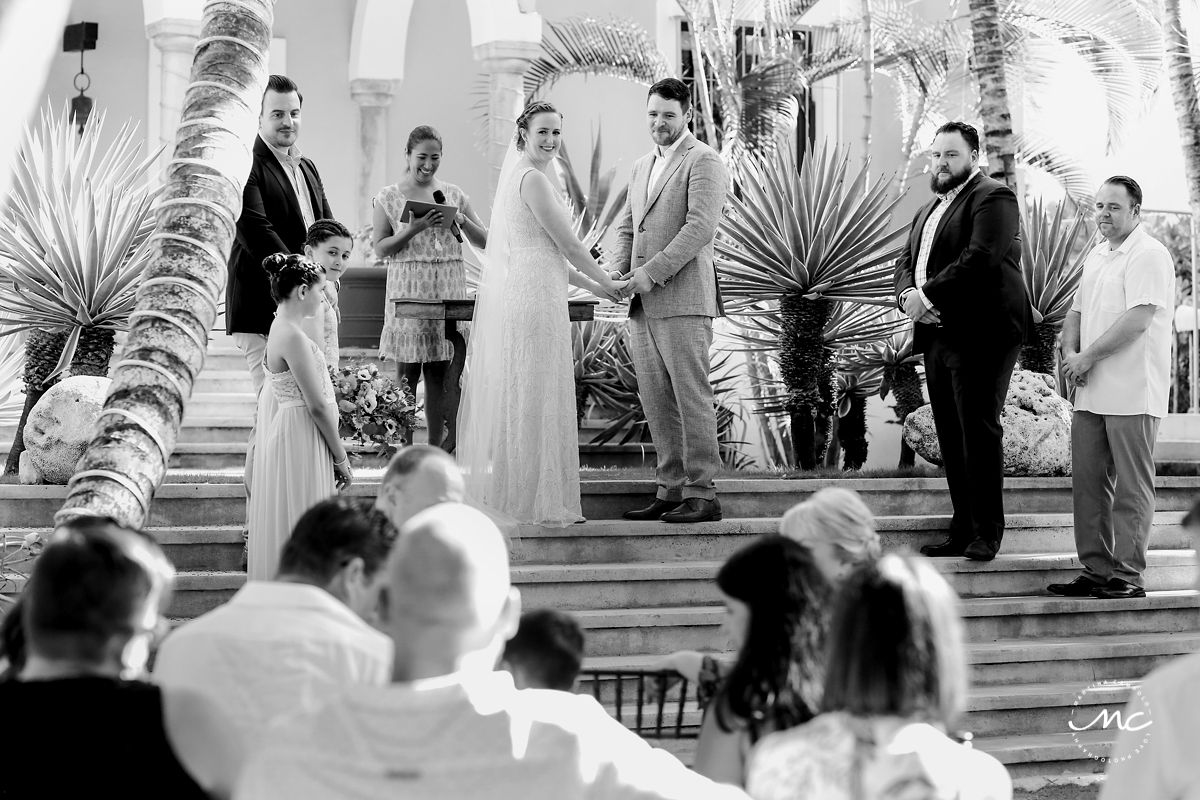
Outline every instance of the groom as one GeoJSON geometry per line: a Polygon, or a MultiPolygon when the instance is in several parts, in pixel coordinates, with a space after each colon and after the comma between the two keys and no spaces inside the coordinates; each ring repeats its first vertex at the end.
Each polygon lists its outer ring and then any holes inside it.
{"type": "Polygon", "coordinates": [[[628,277],[633,298],[629,314],[632,351],[641,400],[658,456],[656,500],[648,507],[624,513],[629,520],[660,520],[675,523],[721,520],[722,514],[713,479],[720,465],[709,361],[713,318],[724,314],[714,266],[713,241],[726,196],[728,177],[719,155],[688,132],[691,114],[689,88],[681,81],[670,77],[651,85],[647,100],[647,122],[656,148],[634,164],[628,199],[617,230],[617,239],[610,265],[614,279],[628,277]]]}

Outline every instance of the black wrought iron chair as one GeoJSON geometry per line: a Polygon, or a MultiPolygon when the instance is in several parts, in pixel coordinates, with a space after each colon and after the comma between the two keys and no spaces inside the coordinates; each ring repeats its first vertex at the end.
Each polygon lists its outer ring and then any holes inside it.
{"type": "Polygon", "coordinates": [[[700,723],[700,709],[692,684],[671,671],[586,669],[581,672],[578,691],[591,694],[620,722],[642,737],[648,739],[689,739],[698,737],[700,723]]]}

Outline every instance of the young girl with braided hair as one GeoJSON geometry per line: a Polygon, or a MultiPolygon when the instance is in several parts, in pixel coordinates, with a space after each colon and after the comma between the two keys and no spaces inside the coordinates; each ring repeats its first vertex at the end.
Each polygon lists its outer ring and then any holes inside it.
{"type": "Polygon", "coordinates": [[[263,266],[270,276],[270,289],[278,307],[267,341],[264,363],[267,382],[260,397],[253,468],[254,486],[248,509],[248,571],[250,579],[267,580],[274,577],[281,549],[299,518],[308,508],[349,485],[353,479],[348,456],[338,433],[338,411],[323,349],[305,331],[305,323],[323,311],[325,270],[302,255],[276,254],[264,259],[263,266]]]}
{"type": "Polygon", "coordinates": [[[338,331],[340,316],[338,301],[341,277],[348,264],[353,248],[353,236],[343,224],[332,219],[321,219],[314,222],[308,229],[304,246],[304,255],[314,263],[325,270],[324,301],[321,311],[313,318],[314,324],[311,333],[317,343],[322,346],[327,365],[335,369],[339,366],[340,357],[338,331]]]}

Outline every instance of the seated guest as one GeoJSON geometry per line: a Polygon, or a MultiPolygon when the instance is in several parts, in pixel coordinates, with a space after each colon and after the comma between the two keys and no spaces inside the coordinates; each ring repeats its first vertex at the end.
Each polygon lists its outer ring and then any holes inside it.
{"type": "MultiPolygon", "coordinates": [[[[1154,670],[1131,696],[1122,716],[1123,721],[1108,762],[1107,776],[1100,793],[1100,800],[1124,800],[1128,798],[1153,798],[1157,800],[1183,800],[1200,796],[1200,761],[1194,757],[1195,743],[1200,740],[1200,653],[1180,657],[1154,670]]],[[[1180,524],[1191,536],[1194,549],[1200,552],[1200,502],[1196,502],[1180,524]]]]}
{"type": "Polygon", "coordinates": [[[428,445],[413,445],[402,448],[393,456],[381,481],[375,506],[385,513],[398,530],[408,519],[421,510],[443,502],[462,502],[464,498],[464,483],[461,471],[453,458],[440,448],[428,445]]]}
{"type": "Polygon", "coordinates": [[[829,597],[829,587],[807,547],[783,536],[775,534],[764,536],[735,553],[720,569],[716,580],[726,608],[725,628],[738,648],[738,656],[707,708],[701,728],[694,766],[697,772],[721,782],[745,785],[745,755],[761,736],[807,722],[817,712],[822,675],[825,606],[829,597]]]}
{"type": "Polygon", "coordinates": [[[23,605],[19,596],[0,620],[0,681],[11,680],[17,677],[24,665],[26,657],[26,645],[24,631],[20,621],[23,605]]]}
{"type": "Polygon", "coordinates": [[[387,517],[364,501],[340,497],[321,501],[301,517],[283,549],[275,581],[249,581],[224,605],[178,628],[166,638],[157,656],[154,673],[161,686],[194,689],[220,704],[249,743],[260,742],[266,728],[284,714],[315,709],[334,691],[350,684],[384,685],[390,677],[392,649],[390,640],[363,620],[376,614],[385,560],[396,534],[387,517]]]}
{"type": "MultiPolygon", "coordinates": [[[[856,492],[837,487],[820,490],[788,510],[780,521],[780,533],[808,547],[817,566],[831,584],[836,586],[852,568],[863,562],[880,557],[881,541],[875,530],[873,515],[856,492]]],[[[695,651],[678,651],[660,661],[655,668],[676,672],[691,682],[699,683],[699,695],[703,704],[713,694],[721,677],[728,673],[730,663],[713,656],[695,651]]]]}
{"type": "Polygon", "coordinates": [[[505,645],[501,666],[510,672],[517,689],[529,688],[573,691],[581,668],[584,650],[584,634],[578,623],[571,615],[551,609],[539,609],[522,614],[516,634],[505,645]]]}
{"type": "Polygon", "coordinates": [[[957,596],[936,570],[921,556],[890,554],[856,568],[842,586],[834,609],[821,715],[806,725],[765,737],[751,753],[747,789],[756,800],[881,800],[894,797],[901,788],[922,797],[968,800],[1006,800],[1012,796],[1011,781],[1003,766],[994,758],[947,737],[961,711],[966,693],[966,663],[957,596]]]}
{"type": "Polygon", "coordinates": [[[174,579],[173,568],[153,540],[104,518],[79,518],[56,529],[35,564],[22,598],[22,621],[28,644],[27,660],[18,680],[0,683],[0,707],[11,720],[19,720],[20,735],[5,736],[4,759],[8,767],[0,783],[0,796],[15,798],[64,798],[106,796],[126,798],[187,798],[228,797],[241,765],[239,737],[215,706],[198,693],[161,688],[141,680],[154,637],[166,622],[162,614],[168,604],[174,579]]]}
{"type": "Polygon", "coordinates": [[[517,629],[520,595],[510,584],[506,544],[495,524],[480,512],[460,504],[442,504],[417,514],[402,530],[389,561],[382,625],[396,645],[392,685],[386,687],[348,686],[319,711],[291,721],[251,761],[235,793],[241,800],[405,797],[574,800],[578,798],[745,798],[738,789],[718,786],[690,771],[668,753],[657,751],[611,717],[591,697],[515,687],[509,673],[493,670],[506,640],[517,629]]]}
{"type": "Polygon", "coordinates": [[[809,498],[788,510],[780,521],[780,533],[807,546],[812,552],[818,566],[830,582],[836,584],[842,580],[849,571],[859,564],[879,557],[882,549],[872,513],[855,491],[837,487],[820,489],[809,498]]]}

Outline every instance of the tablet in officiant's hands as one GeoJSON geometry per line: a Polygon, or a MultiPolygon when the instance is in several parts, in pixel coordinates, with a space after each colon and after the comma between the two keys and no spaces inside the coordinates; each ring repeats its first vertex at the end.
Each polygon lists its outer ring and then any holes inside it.
{"type": "Polygon", "coordinates": [[[409,224],[415,218],[423,217],[427,214],[439,211],[444,215],[439,227],[449,229],[455,221],[459,210],[457,206],[439,204],[409,199],[405,203],[400,216],[400,221],[409,224]]]}

